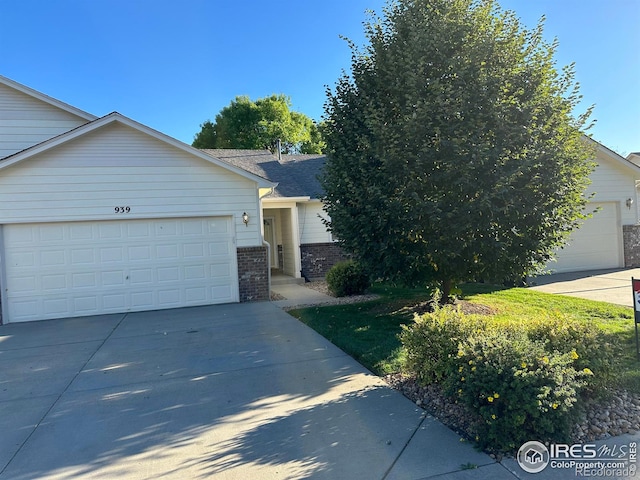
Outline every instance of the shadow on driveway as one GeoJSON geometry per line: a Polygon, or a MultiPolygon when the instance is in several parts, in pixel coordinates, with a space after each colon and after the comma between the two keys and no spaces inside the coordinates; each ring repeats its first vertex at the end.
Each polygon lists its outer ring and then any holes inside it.
{"type": "MultiPolygon", "coordinates": [[[[293,478],[385,478],[425,418],[414,405],[312,330],[270,304],[240,304],[34,323],[0,327],[0,432],[0,479],[13,479],[89,477],[94,478],[293,478]]],[[[460,443],[451,431],[451,438],[417,457],[418,464],[403,462],[402,467],[417,470],[415,478],[457,471],[463,463],[487,464],[489,458],[460,443]]]]}

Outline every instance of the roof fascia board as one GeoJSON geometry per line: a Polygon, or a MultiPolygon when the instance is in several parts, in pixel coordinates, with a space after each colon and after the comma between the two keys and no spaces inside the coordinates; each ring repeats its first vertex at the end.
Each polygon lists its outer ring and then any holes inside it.
{"type": "Polygon", "coordinates": [[[636,176],[640,175],[640,167],[629,160],[623,157],[614,151],[610,149],[601,143],[595,140],[590,137],[585,136],[583,137],[594,143],[598,151],[604,154],[611,159],[620,166],[624,168],[630,169],[636,176]]]}
{"type": "Polygon", "coordinates": [[[298,197],[286,197],[264,198],[261,200],[265,203],[273,204],[280,203],[288,203],[297,202],[295,203],[309,202],[312,198],[308,196],[300,196],[298,197]]]}
{"type": "Polygon", "coordinates": [[[1,75],[0,76],[0,83],[20,92],[44,102],[88,121],[96,120],[98,117],[59,100],[56,99],[31,88],[21,84],[1,75]]]}
{"type": "Polygon", "coordinates": [[[115,112],[105,116],[53,138],[8,157],[0,163],[0,169],[6,168],[19,162],[96,130],[109,124],[116,122],[130,127],[197,157],[210,163],[230,171],[256,183],[261,188],[275,188],[276,184],[265,179],[215,158],[171,137],[115,112]]]}

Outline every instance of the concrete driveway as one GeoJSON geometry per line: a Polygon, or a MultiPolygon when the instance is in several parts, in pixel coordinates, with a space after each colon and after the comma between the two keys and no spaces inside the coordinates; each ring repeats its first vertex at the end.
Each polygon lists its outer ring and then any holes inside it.
{"type": "Polygon", "coordinates": [[[270,303],[213,306],[0,326],[0,480],[16,480],[41,478],[224,479],[420,479],[440,475],[444,478],[515,478],[505,467],[461,441],[458,436],[424,413],[332,344],[270,303]],[[463,470],[464,465],[478,466],[475,470],[463,470]]]}
{"type": "Polygon", "coordinates": [[[549,293],[559,294],[612,303],[632,307],[633,301],[631,286],[631,277],[640,278],[640,268],[632,268],[630,269],[600,270],[557,274],[537,277],[530,280],[533,290],[549,293]]]}

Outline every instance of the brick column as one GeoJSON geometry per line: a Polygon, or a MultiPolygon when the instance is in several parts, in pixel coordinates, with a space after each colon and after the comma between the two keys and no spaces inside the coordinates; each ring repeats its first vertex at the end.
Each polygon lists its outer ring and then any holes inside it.
{"type": "Polygon", "coordinates": [[[262,301],[269,300],[270,296],[269,288],[268,253],[266,245],[258,247],[241,247],[237,248],[237,256],[239,287],[239,298],[240,302],[262,301]]]}
{"type": "Polygon", "coordinates": [[[640,225],[623,225],[623,236],[624,258],[624,267],[636,267],[640,266],[640,225]]]}

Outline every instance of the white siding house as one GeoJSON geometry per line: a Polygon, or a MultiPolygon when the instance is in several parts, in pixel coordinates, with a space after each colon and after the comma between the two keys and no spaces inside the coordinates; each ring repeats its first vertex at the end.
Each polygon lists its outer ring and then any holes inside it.
{"type": "Polygon", "coordinates": [[[596,167],[591,176],[591,182],[585,194],[591,200],[587,207],[587,212],[593,212],[593,216],[585,221],[581,227],[572,233],[567,245],[557,252],[556,259],[548,264],[547,268],[553,273],[600,269],[619,268],[626,266],[624,246],[623,226],[638,225],[638,198],[636,185],[640,180],[640,168],[636,165],[595,141],[596,151],[596,167]]]}
{"type": "Polygon", "coordinates": [[[14,83],[0,77],[3,98],[14,98],[7,114],[0,109],[0,118],[15,118],[23,100],[24,135],[7,128],[0,131],[0,138],[9,154],[0,159],[0,294],[3,323],[264,299],[268,299],[268,265],[263,244],[259,192],[272,190],[274,183],[233,166],[116,113],[97,119],[83,119],[68,107],[19,88],[11,95],[14,83]],[[41,125],[43,117],[51,121],[51,130],[29,127],[41,125]]]}

